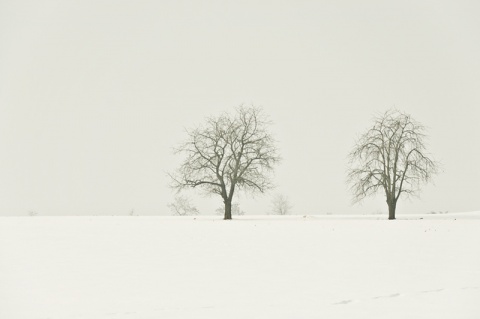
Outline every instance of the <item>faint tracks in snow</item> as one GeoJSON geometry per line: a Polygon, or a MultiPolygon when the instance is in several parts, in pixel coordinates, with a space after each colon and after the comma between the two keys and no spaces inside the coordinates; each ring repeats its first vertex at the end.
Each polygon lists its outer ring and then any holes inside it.
{"type": "Polygon", "coordinates": [[[446,289],[442,288],[441,288],[439,289],[429,290],[421,291],[421,293],[435,293],[440,292],[446,289]]]}
{"type": "Polygon", "coordinates": [[[398,293],[393,293],[393,294],[382,296],[378,296],[371,298],[374,299],[379,299],[390,298],[394,298],[402,296],[402,294],[398,293]]]}
{"type": "Polygon", "coordinates": [[[353,300],[345,300],[341,301],[333,304],[336,305],[342,305],[349,304],[355,301],[353,300]]]}
{"type": "MultiPolygon", "coordinates": [[[[398,293],[395,293],[387,295],[379,296],[378,296],[371,298],[363,299],[366,300],[370,299],[370,300],[390,298],[394,298],[402,296],[403,294],[398,293]]],[[[348,300],[344,300],[334,303],[332,304],[334,305],[345,305],[353,303],[362,301],[363,300],[346,299],[348,300]]]]}
{"type": "Polygon", "coordinates": [[[419,291],[411,293],[398,293],[398,292],[386,295],[382,295],[369,298],[361,299],[357,300],[353,299],[348,299],[333,303],[332,305],[347,305],[358,302],[370,300],[387,299],[402,297],[410,295],[421,294],[426,294],[439,293],[443,291],[454,290],[476,290],[480,289],[480,287],[476,286],[466,286],[468,287],[456,288],[450,288],[452,289],[443,288],[427,290],[419,291]]]}
{"type": "Polygon", "coordinates": [[[462,290],[475,290],[480,289],[480,287],[475,286],[471,286],[469,287],[463,287],[462,290]]]}

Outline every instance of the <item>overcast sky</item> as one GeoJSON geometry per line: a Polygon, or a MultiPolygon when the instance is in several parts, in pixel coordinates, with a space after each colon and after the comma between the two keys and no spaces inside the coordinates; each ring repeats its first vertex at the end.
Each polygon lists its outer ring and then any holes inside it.
{"type": "MultiPolygon", "coordinates": [[[[444,172],[436,178],[434,184],[424,187],[420,198],[400,201],[397,212],[463,211],[480,210],[480,1],[210,1],[0,0],[0,215],[27,215],[30,210],[42,215],[111,214],[127,215],[133,208],[139,215],[170,214],[166,205],[174,198],[165,175],[176,168],[181,159],[172,154],[172,148],[186,137],[184,129],[202,123],[206,117],[230,110],[243,103],[262,106],[273,122],[271,129],[277,140],[283,160],[275,175],[277,189],[260,197],[240,196],[238,201],[247,214],[268,213],[273,193],[281,193],[289,197],[295,214],[387,212],[382,194],[353,207],[345,181],[346,157],[358,135],[370,127],[373,115],[393,107],[407,112],[429,128],[428,150],[442,163],[444,172]]],[[[196,196],[194,192],[188,192],[202,214],[210,214],[223,203],[220,198],[196,196]]]]}

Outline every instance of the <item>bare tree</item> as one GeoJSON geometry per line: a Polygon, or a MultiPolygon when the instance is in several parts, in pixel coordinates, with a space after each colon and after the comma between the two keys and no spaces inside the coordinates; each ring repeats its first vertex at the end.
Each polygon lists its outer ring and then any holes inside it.
{"type": "Polygon", "coordinates": [[[350,166],[348,173],[348,179],[353,195],[353,203],[358,202],[371,195],[375,194],[379,189],[384,191],[389,211],[389,219],[395,219],[395,214],[397,202],[401,194],[412,195],[418,194],[421,182],[428,182],[438,171],[438,164],[426,154],[424,139],[426,138],[424,126],[416,121],[408,114],[395,110],[390,110],[375,118],[373,127],[360,137],[349,156],[350,166]]]}
{"type": "Polygon", "coordinates": [[[188,132],[188,140],[175,151],[184,155],[185,159],[176,173],[171,175],[173,182],[173,187],[180,189],[187,187],[201,187],[206,193],[220,195],[223,200],[225,210],[224,219],[231,219],[232,213],[232,200],[237,189],[263,193],[272,186],[270,175],[274,166],[279,160],[274,140],[267,130],[270,123],[258,107],[247,107],[239,106],[233,115],[225,113],[217,117],[207,118],[205,125],[188,132]]]}
{"type": "Polygon", "coordinates": [[[198,209],[190,203],[190,199],[184,196],[176,196],[174,202],[169,204],[168,206],[170,209],[173,215],[181,216],[198,215],[199,213],[198,209]]]}
{"type": "Polygon", "coordinates": [[[273,197],[272,202],[272,213],[278,215],[286,215],[290,213],[292,207],[287,197],[283,195],[279,194],[277,194],[273,197]]]}

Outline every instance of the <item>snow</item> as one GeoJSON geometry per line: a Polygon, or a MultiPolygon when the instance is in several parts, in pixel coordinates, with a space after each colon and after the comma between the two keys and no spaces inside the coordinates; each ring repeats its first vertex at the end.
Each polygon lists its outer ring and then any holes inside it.
{"type": "Polygon", "coordinates": [[[0,318],[16,319],[139,318],[366,318],[480,318],[480,212],[451,214],[406,215],[395,221],[387,221],[383,215],[363,216],[243,216],[231,221],[224,221],[219,217],[0,217],[0,318]]]}

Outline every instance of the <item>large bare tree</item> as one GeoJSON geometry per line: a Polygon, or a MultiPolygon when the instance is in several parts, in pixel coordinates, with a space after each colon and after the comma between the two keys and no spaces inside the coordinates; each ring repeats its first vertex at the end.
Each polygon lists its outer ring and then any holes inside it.
{"type": "Polygon", "coordinates": [[[272,186],[270,177],[274,166],[280,160],[274,139],[268,131],[269,122],[260,108],[239,106],[234,114],[225,113],[217,117],[207,118],[206,124],[188,132],[188,140],[177,148],[176,152],[184,155],[185,159],[177,171],[171,175],[173,182],[173,187],[180,189],[188,187],[200,187],[208,193],[220,195],[223,200],[225,210],[224,219],[232,219],[232,200],[236,190],[243,190],[263,193],[272,186]]]}
{"type": "Polygon", "coordinates": [[[348,181],[351,186],[354,202],[358,202],[380,190],[384,190],[389,212],[388,219],[395,219],[396,205],[401,194],[412,195],[417,195],[422,182],[428,182],[438,170],[438,164],[426,153],[425,138],[425,127],[413,119],[410,115],[393,109],[375,118],[373,126],[359,138],[349,156],[350,166],[348,173],[348,181]]]}

